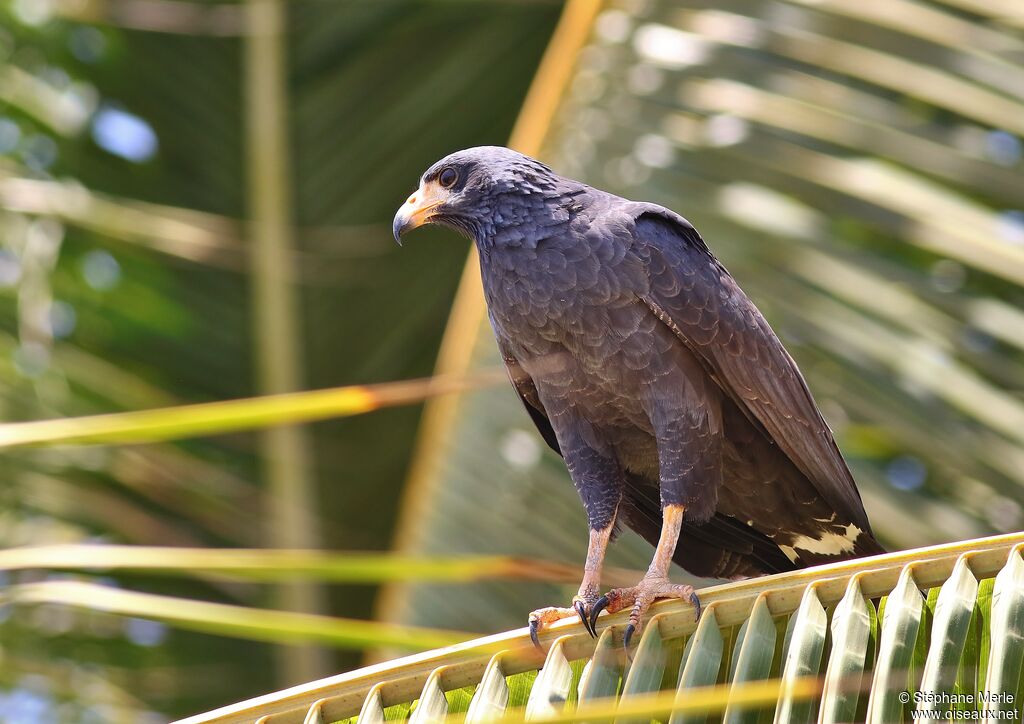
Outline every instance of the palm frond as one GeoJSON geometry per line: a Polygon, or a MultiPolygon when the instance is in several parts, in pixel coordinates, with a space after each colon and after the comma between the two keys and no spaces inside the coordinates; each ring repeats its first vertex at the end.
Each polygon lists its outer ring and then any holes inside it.
{"type": "Polygon", "coordinates": [[[702,720],[708,713],[723,712],[725,720],[740,721],[773,714],[777,722],[805,721],[808,714],[823,722],[861,720],[868,709],[897,713],[874,721],[895,721],[915,708],[930,714],[929,696],[971,693],[972,699],[938,708],[962,711],[1011,711],[1017,696],[1024,640],[1010,635],[1020,623],[1009,616],[1024,603],[1024,534],[1013,534],[891,554],[712,587],[699,592],[705,611],[696,623],[691,606],[675,601],[657,603],[630,658],[620,647],[628,611],[601,619],[596,643],[576,619],[558,622],[540,636],[547,656],[538,655],[525,628],[355,671],[182,720],[181,724],[230,724],[260,720],[269,724],[309,721],[381,721],[391,707],[428,708],[432,722],[469,711],[468,720],[521,721],[563,722],[665,718],[677,721],[702,720]],[[920,638],[910,605],[916,598],[920,612],[921,590],[936,592],[941,605],[924,622],[932,636],[920,638]],[[510,707],[510,687],[521,683],[529,680],[530,696],[526,706],[510,707]],[[906,653],[896,657],[896,646],[927,659],[923,670],[914,670],[906,653]],[[977,628],[983,643],[965,648],[969,623],[977,628]],[[826,617],[833,633],[827,653],[822,647],[826,617]],[[991,604],[978,597],[980,587],[994,585],[991,604]],[[723,658],[722,640],[730,641],[732,658],[723,658]],[[473,697],[452,696],[468,686],[473,697]],[[790,632],[775,645],[775,631],[790,632]],[[698,667],[711,676],[694,676],[698,667]],[[878,666],[873,653],[880,646],[878,666]]]}

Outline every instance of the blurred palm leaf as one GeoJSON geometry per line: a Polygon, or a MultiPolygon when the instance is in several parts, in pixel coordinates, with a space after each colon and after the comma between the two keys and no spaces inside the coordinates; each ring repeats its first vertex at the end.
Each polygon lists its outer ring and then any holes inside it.
{"type": "Polygon", "coordinates": [[[222,577],[253,581],[278,581],[299,578],[366,584],[392,580],[424,580],[458,582],[495,578],[572,582],[582,571],[576,567],[557,563],[500,556],[465,556],[449,558],[403,557],[387,554],[261,549],[211,549],[77,544],[18,548],[0,551],[0,570],[9,572],[23,570],[125,571],[173,576],[222,577]]]}
{"type": "Polygon", "coordinates": [[[299,642],[314,641],[357,650],[383,645],[418,650],[452,644],[467,639],[466,634],[301,613],[237,606],[122,590],[94,583],[74,581],[48,581],[36,583],[25,583],[7,587],[0,598],[4,603],[22,605],[45,604],[95,609],[124,616],[139,617],[205,633],[259,641],[282,642],[299,642]]]}
{"type": "MultiPolygon", "coordinates": [[[[232,3],[14,3],[1,7],[0,72],[18,81],[0,89],[0,128],[17,142],[0,163],[0,265],[6,270],[0,290],[0,404],[4,420],[58,419],[250,397],[254,394],[245,220],[242,82],[243,7],[232,3]],[[133,160],[109,152],[99,141],[103,117],[124,110],[150,126],[158,144],[152,157],[133,160]]],[[[558,9],[553,3],[511,5],[300,1],[287,3],[290,104],[297,247],[291,251],[303,297],[307,386],[323,389],[426,376],[430,368],[465,251],[460,246],[423,244],[398,254],[389,232],[393,203],[404,198],[426,160],[462,143],[496,143],[505,137],[558,9]],[[461,53],[474,52],[471,74],[461,53]]],[[[11,449],[4,455],[5,491],[0,517],[0,541],[4,547],[86,540],[195,547],[258,546],[266,542],[258,464],[263,452],[252,434],[238,433],[174,444],[11,449]]],[[[138,697],[99,714],[104,721],[159,709],[161,718],[271,686],[270,647],[172,630],[158,646],[133,638],[134,621],[41,606],[3,620],[6,662],[0,686],[52,711],[65,701],[74,702],[71,718],[94,716],[72,687],[51,691],[35,672],[59,668],[66,679],[92,671],[138,697]]],[[[381,410],[378,420],[320,422],[314,430],[314,467],[326,547],[386,549],[419,407],[381,410]]],[[[257,607],[268,606],[265,587],[113,571],[151,592],[257,607]]],[[[369,614],[373,589],[348,583],[331,589],[330,611],[355,619],[369,614]]],[[[25,570],[8,573],[10,584],[34,583],[47,573],[25,570]]],[[[338,655],[336,667],[357,659],[338,655]]],[[[155,424],[168,435],[165,416],[155,424]]]]}
{"type": "MultiPolygon", "coordinates": [[[[802,365],[857,472],[876,528],[891,545],[903,546],[1020,527],[1024,429],[1021,216],[1022,18],[1012,3],[731,0],[715,7],[688,1],[610,4],[574,31],[588,38],[564,93],[549,84],[545,92],[559,112],[541,154],[561,170],[627,195],[655,199],[689,215],[774,323],[802,365]]],[[[153,33],[146,14],[131,15],[143,33],[33,18],[32,2],[3,12],[3,119],[15,123],[18,143],[0,178],[4,270],[18,269],[0,304],[4,419],[54,418],[251,395],[249,308],[238,220],[243,216],[238,7],[160,4],[195,21],[153,33]],[[93,112],[124,107],[148,121],[160,142],[156,159],[137,164],[108,154],[84,135],[93,112]]],[[[394,255],[386,222],[422,167],[453,147],[503,140],[558,8],[554,3],[290,2],[288,6],[299,271],[310,341],[305,352],[312,387],[367,383],[427,375],[465,247],[423,242],[394,255]]],[[[8,488],[0,528],[5,545],[88,538],[188,546],[259,544],[258,448],[247,434],[172,446],[16,450],[5,456],[8,488]]],[[[581,560],[586,525],[560,462],[542,450],[512,394],[503,388],[445,403],[451,415],[423,439],[433,454],[411,489],[400,534],[403,550],[433,557],[474,551],[581,560]]],[[[131,624],[42,605],[4,620],[5,685],[21,692],[35,686],[27,673],[57,660],[71,678],[87,664],[168,713],[202,709],[231,691],[267,689],[267,649],[175,634],[176,647],[153,650],[129,637],[131,624]],[[173,649],[174,677],[148,676],[166,664],[173,649]],[[217,656],[217,677],[205,673],[217,656]]],[[[409,408],[315,428],[317,467],[329,546],[369,548],[385,546],[417,411],[409,408]]],[[[507,582],[473,588],[393,587],[386,617],[448,628],[492,630],[569,591],[507,582]]],[[[476,291],[467,285],[447,347],[465,350],[453,374],[498,364],[476,291]]],[[[216,596],[258,608],[266,605],[256,587],[191,582],[174,596],[216,596]]],[[[94,591],[15,572],[11,587],[43,597],[94,591]]],[[[120,1],[57,8],[78,18],[151,5],[120,1]]],[[[646,564],[647,546],[628,536],[611,559],[630,568],[646,564]]],[[[365,614],[368,592],[338,588],[334,609],[365,614]]],[[[1013,622],[1014,596],[992,594],[993,620],[1013,622]]],[[[961,642],[967,654],[997,647],[974,636],[972,622],[961,642]]],[[[1019,669],[1011,656],[985,675],[1009,681],[1019,669]]],[[[245,417],[231,424],[283,422],[283,416],[245,417]]],[[[736,634],[727,621],[725,661],[736,634]]]]}
{"type": "Polygon", "coordinates": [[[78,443],[93,444],[136,444],[215,435],[276,425],[291,424],[363,414],[386,407],[417,403],[436,395],[448,394],[497,381],[499,375],[484,373],[471,379],[451,380],[438,378],[262,396],[248,399],[217,402],[171,408],[29,422],[0,424],[0,448],[29,445],[78,443]]]}

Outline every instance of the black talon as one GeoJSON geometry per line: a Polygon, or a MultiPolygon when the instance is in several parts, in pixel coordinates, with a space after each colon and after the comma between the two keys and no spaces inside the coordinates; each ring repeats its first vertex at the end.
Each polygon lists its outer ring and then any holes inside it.
{"type": "Polygon", "coordinates": [[[610,602],[607,595],[602,596],[596,601],[591,610],[589,621],[591,629],[596,636],[596,622],[599,614],[608,606],[610,602]]]}
{"type": "Polygon", "coordinates": [[[695,609],[695,621],[699,621],[702,611],[702,605],[699,598],[695,592],[691,592],[689,599],[695,609]]]}
{"type": "Polygon", "coordinates": [[[624,633],[623,642],[624,649],[628,652],[631,639],[636,629],[635,625],[631,623],[627,625],[624,633]]]}
{"type": "Polygon", "coordinates": [[[582,601],[575,601],[573,606],[581,621],[581,622],[588,633],[592,638],[596,638],[596,632],[592,627],[588,619],[585,606],[582,601]]]}
{"type": "Polygon", "coordinates": [[[534,645],[538,650],[539,652],[544,653],[539,640],[538,633],[540,623],[538,619],[531,619],[529,622],[529,627],[530,637],[534,645]]]}

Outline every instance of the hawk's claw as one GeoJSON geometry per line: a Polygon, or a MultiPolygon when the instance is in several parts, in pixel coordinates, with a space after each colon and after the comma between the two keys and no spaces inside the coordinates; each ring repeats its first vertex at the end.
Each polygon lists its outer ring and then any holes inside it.
{"type": "Polygon", "coordinates": [[[573,605],[574,608],[582,624],[588,633],[592,638],[596,638],[596,633],[588,618],[585,603],[581,600],[576,600],[573,605]]]}
{"type": "Polygon", "coordinates": [[[529,616],[529,631],[531,640],[538,649],[542,650],[539,639],[539,634],[547,625],[566,618],[578,617],[584,628],[590,636],[595,637],[596,633],[589,623],[589,614],[588,599],[583,596],[578,596],[573,599],[571,607],[547,607],[533,611],[529,616]]]}
{"type": "Polygon", "coordinates": [[[623,641],[623,647],[628,651],[631,639],[634,633],[635,633],[636,627],[633,623],[629,623],[626,628],[624,632],[623,641]]]}
{"type": "Polygon", "coordinates": [[[530,637],[535,647],[543,654],[543,650],[540,643],[538,634],[540,626],[540,619],[531,616],[529,623],[529,629],[530,637]]]}
{"type": "Polygon", "coordinates": [[[610,603],[608,596],[603,595],[596,601],[591,610],[589,621],[591,630],[596,633],[596,623],[598,616],[610,603]]]}
{"type": "Polygon", "coordinates": [[[589,606],[590,595],[581,594],[573,598],[571,608],[549,607],[536,610],[529,615],[529,630],[530,638],[536,648],[543,653],[538,634],[546,625],[568,617],[578,617],[583,627],[592,638],[597,638],[597,620],[602,611],[614,613],[632,606],[632,611],[624,634],[623,645],[627,652],[632,638],[641,625],[643,615],[654,600],[661,598],[674,598],[688,600],[695,608],[695,620],[699,620],[702,610],[702,604],[693,588],[687,585],[673,585],[667,579],[646,577],[638,585],[630,588],[615,589],[600,597],[589,606]]]}

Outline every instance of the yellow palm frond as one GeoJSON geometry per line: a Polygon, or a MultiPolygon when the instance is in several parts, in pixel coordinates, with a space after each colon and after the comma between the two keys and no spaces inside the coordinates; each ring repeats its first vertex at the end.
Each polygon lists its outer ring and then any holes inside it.
{"type": "Polygon", "coordinates": [[[706,713],[724,712],[724,721],[755,721],[773,714],[776,722],[803,721],[814,715],[821,722],[898,721],[915,707],[924,711],[934,708],[997,712],[1012,711],[1017,701],[1024,641],[1024,532],[890,554],[711,587],[699,592],[705,610],[697,623],[688,605],[670,600],[655,605],[630,661],[620,644],[627,612],[600,619],[598,641],[593,640],[577,620],[560,621],[541,634],[545,657],[535,650],[523,628],[335,676],[186,719],[179,724],[290,723],[345,720],[383,721],[388,707],[412,707],[412,721],[466,720],[559,722],[667,718],[674,722],[701,720],[706,713]],[[964,698],[963,704],[930,706],[928,698],[947,696],[964,698]]]}

